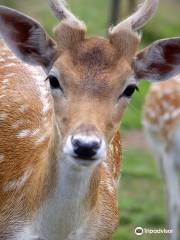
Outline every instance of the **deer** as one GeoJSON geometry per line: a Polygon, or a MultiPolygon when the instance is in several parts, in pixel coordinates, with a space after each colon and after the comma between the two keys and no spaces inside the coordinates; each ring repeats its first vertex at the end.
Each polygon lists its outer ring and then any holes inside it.
{"type": "MultiPolygon", "coordinates": [[[[161,173],[165,183],[167,203],[168,215],[167,219],[168,229],[173,230],[173,233],[168,236],[169,240],[178,240],[178,232],[180,221],[180,185],[178,179],[178,174],[180,171],[180,103],[180,75],[178,75],[165,82],[155,83],[150,89],[149,93],[145,102],[143,123],[148,142],[156,159],[161,173]]],[[[180,57],[179,59],[179,65],[180,63],[180,57]]]]}
{"type": "Polygon", "coordinates": [[[138,52],[141,37],[138,32],[154,15],[158,7],[158,0],[146,0],[136,12],[110,29],[107,38],[99,37],[86,37],[86,25],[73,14],[62,0],[49,0],[51,10],[60,22],[55,29],[53,38],[49,36],[40,24],[33,19],[15,10],[4,6],[0,6],[0,32],[2,39],[0,47],[0,239],[8,240],[111,240],[114,232],[119,225],[117,188],[121,170],[121,139],[118,125],[123,113],[133,94],[138,88],[138,82],[146,78],[150,81],[157,81],[164,80],[165,75],[174,75],[179,72],[180,38],[164,39],[154,43],[142,51],[138,52]]]}

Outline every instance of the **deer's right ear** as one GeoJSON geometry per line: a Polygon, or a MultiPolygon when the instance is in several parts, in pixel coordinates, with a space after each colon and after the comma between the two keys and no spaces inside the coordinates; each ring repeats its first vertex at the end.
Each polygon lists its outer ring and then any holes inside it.
{"type": "Polygon", "coordinates": [[[141,79],[146,79],[152,81],[159,81],[168,79],[180,73],[180,38],[178,37],[176,38],[166,39],[157,41],[152,44],[137,55],[134,61],[133,65],[136,77],[136,79],[143,80],[141,79]]]}
{"type": "Polygon", "coordinates": [[[5,41],[9,48],[22,60],[30,64],[37,65],[41,65],[47,72],[52,65],[56,57],[56,46],[53,40],[48,36],[39,23],[28,17],[12,9],[0,5],[0,34],[5,41]]]}

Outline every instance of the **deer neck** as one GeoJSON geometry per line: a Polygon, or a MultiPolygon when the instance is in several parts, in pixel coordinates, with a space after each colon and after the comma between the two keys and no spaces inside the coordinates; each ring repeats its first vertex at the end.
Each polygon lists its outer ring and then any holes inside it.
{"type": "Polygon", "coordinates": [[[100,177],[101,165],[94,167],[83,167],[76,164],[72,164],[68,159],[63,158],[61,147],[61,137],[59,133],[55,127],[55,134],[53,148],[52,147],[51,159],[49,159],[49,165],[48,188],[48,194],[42,205],[42,206],[38,213],[37,217],[33,226],[33,232],[39,236],[44,237],[48,239],[53,236],[52,240],[53,239],[59,239],[59,233],[63,239],[73,232],[76,232],[84,223],[88,221],[89,217],[91,216],[91,212],[96,205],[98,197],[98,191],[100,183],[100,177]]]}

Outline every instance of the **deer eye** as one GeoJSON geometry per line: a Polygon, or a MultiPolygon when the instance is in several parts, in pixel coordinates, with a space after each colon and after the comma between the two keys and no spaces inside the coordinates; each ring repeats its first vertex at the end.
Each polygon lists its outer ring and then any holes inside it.
{"type": "Polygon", "coordinates": [[[134,84],[132,85],[130,85],[126,88],[121,96],[122,97],[124,97],[131,98],[135,91],[139,91],[139,88],[134,84]]]}
{"type": "Polygon", "coordinates": [[[62,92],[63,90],[57,78],[58,77],[52,76],[54,75],[49,75],[48,78],[50,83],[51,89],[60,89],[62,92]]]}

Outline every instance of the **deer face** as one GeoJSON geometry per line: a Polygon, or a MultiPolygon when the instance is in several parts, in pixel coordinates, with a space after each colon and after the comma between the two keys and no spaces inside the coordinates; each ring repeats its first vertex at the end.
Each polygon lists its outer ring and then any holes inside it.
{"type": "Polygon", "coordinates": [[[56,125],[62,142],[62,152],[66,158],[77,159],[82,162],[97,162],[106,158],[108,148],[108,144],[112,138],[126,106],[132,95],[137,88],[137,82],[142,79],[157,80],[165,79],[179,72],[180,60],[179,56],[180,50],[180,39],[178,38],[164,40],[156,42],[140,53],[136,54],[140,39],[136,31],[146,23],[154,14],[158,4],[158,0],[146,0],[144,5],[133,15],[110,30],[108,39],[98,38],[85,38],[86,28],[82,22],[81,22],[65,8],[61,1],[50,1],[50,5],[57,17],[62,20],[55,31],[55,40],[53,40],[45,33],[40,24],[16,11],[4,7],[0,7],[0,32],[7,44],[15,53],[19,57],[23,60],[31,64],[41,65],[47,73],[47,78],[50,83],[52,95],[54,99],[54,108],[56,125]]]}
{"type": "MultiPolygon", "coordinates": [[[[123,111],[137,87],[137,84],[132,72],[131,63],[132,59],[129,61],[119,54],[118,50],[108,40],[100,38],[90,38],[78,42],[68,47],[57,59],[53,65],[48,75],[49,80],[54,101],[56,120],[63,142],[63,151],[65,155],[81,159],[86,159],[98,160],[106,158],[107,148],[109,142],[112,138],[115,132],[118,123],[122,116],[123,111]]],[[[59,47],[61,50],[61,43],[59,47]]]]}

